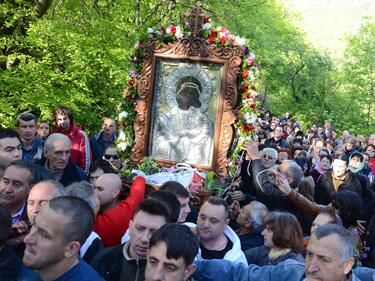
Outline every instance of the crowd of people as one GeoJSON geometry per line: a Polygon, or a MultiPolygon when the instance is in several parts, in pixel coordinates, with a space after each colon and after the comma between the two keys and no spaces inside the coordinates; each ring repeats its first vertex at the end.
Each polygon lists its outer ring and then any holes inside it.
{"type": "Polygon", "coordinates": [[[133,177],[130,189],[125,192],[123,179],[119,173],[125,166],[116,151],[116,123],[114,119],[104,117],[101,131],[89,138],[83,127],[75,123],[74,115],[68,107],[60,106],[53,110],[54,127],[27,112],[19,115],[14,128],[0,128],[0,281],[27,280],[102,280],[169,281],[196,280],[313,280],[330,281],[355,280],[375,280],[375,179],[375,134],[365,137],[352,135],[346,130],[338,137],[329,121],[322,126],[313,124],[305,134],[301,129],[300,123],[287,113],[280,117],[263,110],[254,126],[259,140],[245,142],[241,168],[222,197],[210,197],[198,208],[192,205],[192,195],[185,186],[173,181],[164,182],[157,190],[150,191],[143,176],[133,177]]]}

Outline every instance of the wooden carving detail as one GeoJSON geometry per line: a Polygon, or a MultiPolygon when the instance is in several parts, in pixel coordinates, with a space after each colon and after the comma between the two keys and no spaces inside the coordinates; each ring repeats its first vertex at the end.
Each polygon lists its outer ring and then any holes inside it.
{"type": "Polygon", "coordinates": [[[225,72],[222,77],[222,86],[220,94],[221,98],[221,107],[218,111],[222,114],[217,119],[220,124],[219,128],[215,128],[215,146],[213,156],[214,160],[212,168],[220,175],[224,176],[226,173],[228,151],[233,141],[235,116],[233,112],[237,105],[237,78],[240,70],[242,51],[234,48],[218,48],[207,43],[205,39],[193,35],[190,37],[184,37],[177,41],[172,43],[156,45],[156,42],[149,42],[143,45],[145,54],[142,65],[141,79],[138,88],[138,93],[139,97],[136,103],[136,115],[134,123],[135,135],[135,144],[132,151],[132,161],[137,162],[142,161],[143,157],[148,155],[148,148],[151,129],[151,117],[154,86],[153,82],[156,63],[156,58],[160,57],[177,60],[189,60],[203,62],[211,62],[223,64],[225,72]]]}

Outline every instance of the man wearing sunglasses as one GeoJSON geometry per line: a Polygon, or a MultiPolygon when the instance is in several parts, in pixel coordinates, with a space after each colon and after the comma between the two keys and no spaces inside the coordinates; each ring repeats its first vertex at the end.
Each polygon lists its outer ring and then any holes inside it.
{"type": "Polygon", "coordinates": [[[118,170],[121,170],[123,166],[123,164],[117,153],[115,145],[109,145],[105,150],[103,157],[104,160],[109,162],[111,165],[112,166],[118,170]]]}

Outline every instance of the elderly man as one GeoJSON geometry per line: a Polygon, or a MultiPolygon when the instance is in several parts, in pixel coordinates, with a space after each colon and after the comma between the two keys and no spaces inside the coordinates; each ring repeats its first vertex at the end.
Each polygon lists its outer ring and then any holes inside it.
{"type": "Polygon", "coordinates": [[[234,231],[228,226],[229,220],[229,208],[227,202],[221,198],[211,197],[201,206],[198,216],[197,225],[197,232],[200,239],[201,256],[205,259],[225,259],[237,263],[243,263],[247,264],[246,259],[241,249],[240,240],[234,231]]]}
{"type": "Polygon", "coordinates": [[[51,171],[55,178],[57,180],[65,186],[77,181],[86,180],[87,178],[81,169],[74,164],[74,163],[70,161],[71,154],[72,144],[69,138],[62,134],[56,133],[51,135],[46,139],[44,149],[45,161],[41,164],[50,171],[51,171]]]}
{"type": "Polygon", "coordinates": [[[264,241],[263,235],[261,234],[265,227],[265,221],[267,217],[268,213],[268,208],[263,204],[257,201],[253,201],[241,208],[237,217],[236,222],[240,226],[240,230],[238,234],[241,242],[241,248],[243,252],[251,248],[257,247],[263,245],[264,241]]]}
{"type": "Polygon", "coordinates": [[[22,157],[23,161],[28,162],[35,162],[41,159],[43,155],[43,150],[44,142],[40,139],[36,137],[36,129],[37,121],[35,116],[28,112],[26,112],[19,115],[17,119],[17,130],[21,138],[22,142],[22,157]]]}
{"type": "Polygon", "coordinates": [[[130,239],[125,243],[115,247],[101,250],[94,258],[92,265],[105,279],[115,281],[126,280],[143,281],[146,264],[146,256],[149,246],[149,242],[152,235],[155,231],[165,224],[170,222],[170,214],[167,206],[163,203],[153,198],[149,198],[140,202],[133,218],[129,224],[130,239]]]}
{"type": "Polygon", "coordinates": [[[196,261],[197,270],[193,275],[194,278],[201,281],[206,281],[213,280],[217,281],[254,280],[271,281],[275,280],[282,281],[298,281],[302,280],[311,281],[315,280],[330,281],[334,281],[351,280],[355,281],[364,280],[371,280],[374,271],[373,269],[357,268],[352,271],[352,267],[354,263],[354,242],[350,232],[341,226],[332,224],[326,224],[318,227],[311,237],[307,249],[306,260],[305,265],[298,261],[289,259],[276,265],[270,265],[261,267],[254,265],[246,266],[242,264],[234,264],[223,260],[205,261],[196,261]],[[361,278],[357,278],[357,273],[361,278]]]}
{"type": "Polygon", "coordinates": [[[56,197],[67,195],[65,188],[62,184],[54,180],[45,180],[47,181],[42,181],[34,185],[29,194],[27,201],[27,215],[31,224],[34,224],[35,217],[39,212],[42,206],[47,202],[56,197]]]}
{"type": "Polygon", "coordinates": [[[71,196],[57,197],[44,204],[36,218],[30,232],[25,238],[26,249],[24,254],[23,261],[25,266],[20,273],[19,280],[37,280],[36,275],[42,280],[103,280],[95,271],[82,260],[77,257],[81,246],[85,241],[91,232],[94,220],[94,215],[91,207],[84,200],[71,196]]]}
{"type": "Polygon", "coordinates": [[[5,168],[11,163],[15,161],[23,159],[22,158],[22,149],[21,140],[17,132],[11,129],[1,128],[0,129],[0,178],[3,174],[5,168]]]}
{"type": "Polygon", "coordinates": [[[56,133],[60,133],[68,136],[71,141],[71,161],[78,166],[88,175],[89,168],[91,164],[91,153],[89,139],[85,132],[83,130],[81,126],[74,124],[74,116],[70,109],[64,106],[60,106],[55,108],[53,113],[54,115],[56,127],[53,132],[56,133]]]}
{"type": "Polygon", "coordinates": [[[116,138],[116,133],[115,135],[116,128],[116,124],[115,120],[107,117],[106,116],[103,120],[102,129],[99,133],[95,134],[91,139],[91,143],[90,143],[92,151],[92,155],[93,161],[94,161],[103,157],[101,156],[104,156],[105,149],[110,145],[111,145],[115,144],[116,138]]]}

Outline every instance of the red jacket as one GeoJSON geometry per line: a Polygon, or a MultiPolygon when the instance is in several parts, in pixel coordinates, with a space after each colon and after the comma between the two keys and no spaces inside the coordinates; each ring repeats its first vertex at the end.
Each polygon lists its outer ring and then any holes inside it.
{"type": "Polygon", "coordinates": [[[114,207],[101,214],[98,214],[94,225],[94,231],[100,236],[105,247],[110,247],[121,244],[121,239],[124,234],[128,228],[129,222],[133,217],[135,210],[137,207],[139,202],[144,199],[145,189],[145,178],[138,176],[133,182],[131,187],[131,191],[128,197],[122,201],[114,207]]]}
{"type": "Polygon", "coordinates": [[[82,129],[79,125],[72,124],[70,129],[68,131],[64,131],[57,127],[52,133],[60,133],[68,136],[72,143],[71,156],[71,161],[78,166],[87,174],[89,170],[92,158],[91,153],[89,139],[86,133],[82,129]]]}

